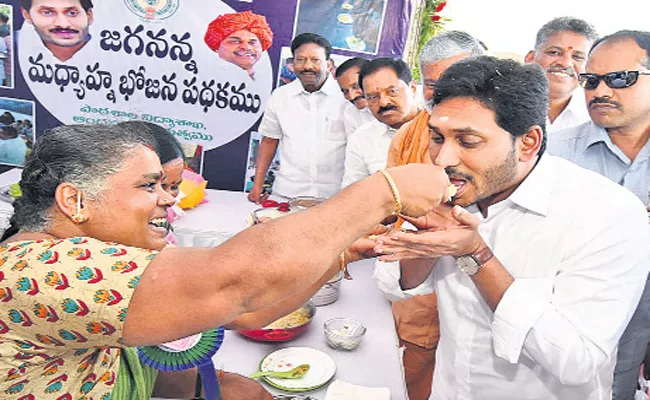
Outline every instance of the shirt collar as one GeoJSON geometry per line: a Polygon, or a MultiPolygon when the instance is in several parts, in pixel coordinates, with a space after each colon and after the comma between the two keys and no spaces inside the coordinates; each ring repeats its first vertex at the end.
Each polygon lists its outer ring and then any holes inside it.
{"type": "Polygon", "coordinates": [[[541,215],[546,216],[550,205],[553,183],[557,173],[554,168],[553,157],[549,155],[543,155],[534,168],[512,194],[508,199],[515,204],[526,209],[541,215]]]}
{"type": "Polygon", "coordinates": [[[597,143],[602,142],[606,144],[610,149],[613,144],[607,132],[604,128],[597,126],[592,120],[586,126],[587,131],[585,136],[584,145],[583,152],[593,145],[597,143]]]}
{"type": "MultiPolygon", "coordinates": [[[[325,81],[319,90],[313,93],[321,92],[328,96],[336,95],[341,93],[338,85],[332,77],[328,74],[325,81]]],[[[297,77],[291,84],[293,84],[292,91],[292,95],[298,95],[302,93],[312,94],[304,90],[302,84],[297,77]]]]}

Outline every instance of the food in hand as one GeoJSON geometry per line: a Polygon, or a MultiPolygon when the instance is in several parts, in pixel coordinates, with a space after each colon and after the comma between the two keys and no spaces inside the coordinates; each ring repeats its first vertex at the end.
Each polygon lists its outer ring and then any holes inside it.
{"type": "Polygon", "coordinates": [[[450,202],[456,194],[458,189],[455,185],[452,184],[447,187],[445,194],[444,202],[450,202]]]}

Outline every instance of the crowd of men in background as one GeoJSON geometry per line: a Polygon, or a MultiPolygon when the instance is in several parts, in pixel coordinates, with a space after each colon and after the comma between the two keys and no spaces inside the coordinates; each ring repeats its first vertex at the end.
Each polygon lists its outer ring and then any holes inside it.
{"type": "Polygon", "coordinates": [[[451,31],[437,35],[420,50],[418,65],[426,108],[421,106],[411,71],[401,59],[349,59],[330,74],[331,45],[325,38],[307,32],[292,40],[292,71],[297,79],[273,91],[259,130],[263,134],[250,201],[258,203],[270,195],[261,186],[275,152],[279,150],[281,167],[275,178],[273,194],[282,197],[311,196],[328,198],[342,188],[384,168],[409,163],[433,163],[444,167],[459,192],[453,201],[471,213],[440,209],[425,220],[408,221],[419,235],[397,232],[405,246],[389,240],[378,246],[393,250],[378,263],[374,278],[392,302],[396,327],[404,353],[405,378],[411,400],[479,395],[486,398],[533,398],[633,399],[650,335],[650,295],[646,208],[650,213],[650,32],[622,31],[600,38],[589,22],[564,16],[548,22],[538,31],[533,48],[525,57],[525,64],[486,56],[483,44],[465,32],[451,31]]]}

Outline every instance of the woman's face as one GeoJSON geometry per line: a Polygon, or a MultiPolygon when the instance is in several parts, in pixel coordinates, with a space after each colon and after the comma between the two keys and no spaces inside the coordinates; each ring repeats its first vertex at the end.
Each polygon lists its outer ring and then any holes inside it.
{"type": "Polygon", "coordinates": [[[179,186],[182,181],[182,174],[184,167],[184,162],[182,158],[177,158],[166,163],[162,166],[165,177],[162,182],[162,188],[169,193],[175,198],[179,195],[179,186]]]}
{"type": "Polygon", "coordinates": [[[166,209],[175,202],[173,198],[168,192],[163,190],[161,183],[163,172],[157,155],[151,149],[141,146],[132,152],[131,158],[127,159],[122,170],[110,176],[106,182],[106,189],[97,200],[85,200],[82,205],[87,209],[88,221],[80,225],[85,235],[106,241],[111,241],[131,246],[152,249],[162,249],[166,244],[165,238],[168,233],[166,226],[166,209]]]}

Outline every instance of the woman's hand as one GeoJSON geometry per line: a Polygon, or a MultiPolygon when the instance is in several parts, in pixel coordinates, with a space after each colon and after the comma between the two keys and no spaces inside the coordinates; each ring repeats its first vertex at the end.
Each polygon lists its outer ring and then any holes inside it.
{"type": "Polygon", "coordinates": [[[345,252],[345,259],[347,263],[358,261],[370,258],[377,257],[379,254],[375,252],[376,242],[376,237],[384,234],[388,232],[391,228],[381,225],[377,225],[373,230],[354,242],[345,252]]]}
{"type": "Polygon", "coordinates": [[[223,400],[239,400],[243,399],[252,400],[272,400],[273,396],[259,383],[256,381],[238,374],[226,372],[225,371],[220,379],[219,378],[220,384],[221,396],[223,400]]]}
{"type": "Polygon", "coordinates": [[[447,188],[450,184],[449,179],[443,168],[432,165],[424,164],[410,164],[406,165],[387,169],[387,171],[394,180],[400,195],[403,207],[402,214],[413,217],[419,217],[424,215],[441,204],[446,195],[447,188]]]}

